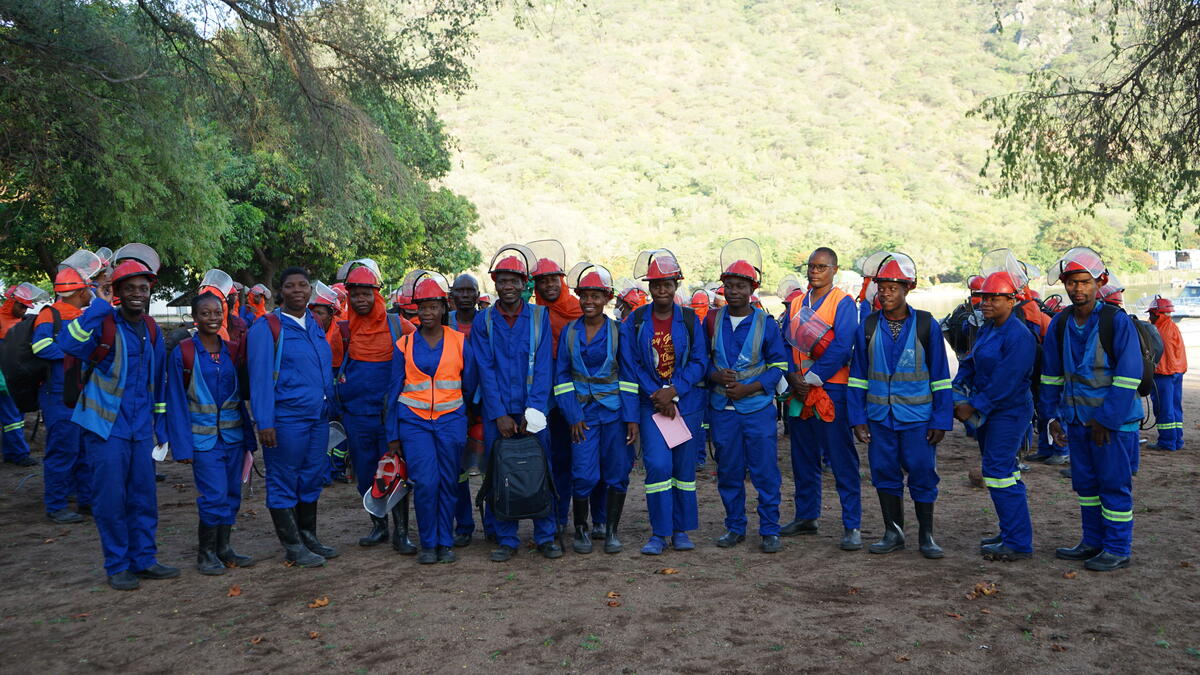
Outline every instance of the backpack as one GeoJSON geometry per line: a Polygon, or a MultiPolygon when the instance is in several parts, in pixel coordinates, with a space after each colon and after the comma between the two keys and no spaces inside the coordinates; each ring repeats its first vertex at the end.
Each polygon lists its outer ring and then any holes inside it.
{"type": "MultiPolygon", "coordinates": [[[[32,348],[32,334],[37,315],[31,315],[25,317],[9,330],[0,350],[0,368],[7,382],[9,392],[20,412],[27,413],[39,410],[38,390],[49,374],[51,363],[35,355],[32,348]]],[[[53,337],[57,337],[61,326],[61,315],[55,307],[48,306],[53,318],[53,337]]]]}
{"type": "Polygon", "coordinates": [[[491,449],[485,470],[484,482],[476,497],[476,506],[482,511],[485,500],[490,502],[495,518],[508,521],[543,518],[553,515],[556,493],[546,455],[536,435],[526,434],[507,438],[498,438],[491,449]]]}
{"type": "MultiPolygon", "coordinates": [[[[110,314],[101,321],[101,333],[97,345],[86,360],[88,365],[86,371],[83,371],[81,359],[69,355],[65,356],[63,365],[64,371],[63,402],[68,408],[74,408],[84,386],[89,381],[95,367],[107,357],[112,350],[115,343],[117,328],[114,316],[110,314]]],[[[157,341],[159,334],[158,326],[154,319],[147,314],[143,316],[151,346],[157,341]]]]}
{"type": "MultiPolygon", "coordinates": [[[[189,338],[178,343],[178,348],[181,355],[183,382],[185,391],[189,388],[194,368],[196,351],[194,341],[189,338]]],[[[246,401],[246,397],[242,395],[245,388],[243,384],[244,350],[239,348],[241,343],[232,341],[225,341],[226,346],[237,368],[239,398],[246,401]]]]}
{"type": "MultiPolygon", "coordinates": [[[[1153,326],[1131,317],[1138,338],[1143,370],[1137,392],[1139,396],[1148,396],[1154,389],[1154,373],[1157,363],[1161,359],[1164,349],[1161,337],[1153,326]]],[[[1101,301],[1099,309],[1099,341],[1110,362],[1115,364],[1118,360],[1115,353],[1113,321],[1118,314],[1125,315],[1125,310],[1101,301]]],[[[1067,321],[1073,320],[1073,305],[1063,310],[1062,314],[1066,315],[1055,327],[1059,348],[1062,348],[1067,321]]]]}
{"type": "Polygon", "coordinates": [[[968,353],[973,346],[980,327],[971,322],[974,312],[972,305],[967,301],[958,306],[940,322],[940,328],[946,340],[956,354],[961,355],[968,353]]]}

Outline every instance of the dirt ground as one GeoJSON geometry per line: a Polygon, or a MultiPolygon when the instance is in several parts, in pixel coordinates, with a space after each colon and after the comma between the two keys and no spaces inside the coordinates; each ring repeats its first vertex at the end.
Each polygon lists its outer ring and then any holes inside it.
{"type": "MultiPolygon", "coordinates": [[[[1074,545],[1079,539],[1077,500],[1057,468],[1036,464],[1026,475],[1035,528],[1035,560],[1007,564],[986,562],[977,555],[978,539],[994,532],[994,517],[987,491],[969,486],[967,470],[978,465],[978,448],[956,430],[938,450],[942,483],[936,521],[945,559],[928,561],[917,553],[915,519],[908,506],[910,549],[885,556],[837,550],[841,518],[830,476],[826,475],[824,528],[818,536],[787,538],[781,554],[761,554],[754,536],[732,551],[714,547],[724,514],[712,479],[699,481],[700,519],[696,551],[649,557],[636,552],[649,534],[640,469],[636,471],[623,527],[625,553],[574,555],[549,562],[528,549],[505,565],[487,561],[488,546],[478,537],[454,565],[421,566],[385,546],[366,550],[355,545],[368,521],[352,485],[338,484],[326,491],[321,507],[323,539],[343,552],[322,569],[286,568],[263,501],[261,483],[246,499],[234,539],[238,549],[260,560],[256,567],[203,578],[194,569],[196,511],[190,467],[160,464],[169,478],[159,485],[159,560],[184,568],[181,579],[144,583],[136,593],[108,589],[94,524],[56,525],[43,517],[41,472],[0,464],[0,575],[9,585],[0,598],[0,658],[10,672],[309,671],[323,667],[337,672],[456,671],[724,672],[894,670],[1198,671],[1200,663],[1200,556],[1194,551],[1200,507],[1195,491],[1200,470],[1200,377],[1187,378],[1187,449],[1175,454],[1145,452],[1135,486],[1134,564],[1128,569],[1101,575],[1052,557],[1055,546],[1074,545]],[[970,600],[966,596],[979,583],[994,583],[999,593],[970,600]]],[[[863,459],[864,542],[881,535],[881,518],[863,459]]],[[[786,438],[779,439],[786,495],[790,494],[786,438]]],[[[783,519],[792,517],[790,497],[784,502],[783,519]]]]}

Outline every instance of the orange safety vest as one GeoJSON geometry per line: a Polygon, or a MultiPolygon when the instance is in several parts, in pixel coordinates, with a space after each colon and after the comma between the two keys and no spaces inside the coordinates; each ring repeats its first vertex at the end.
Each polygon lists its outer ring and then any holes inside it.
{"type": "Polygon", "coordinates": [[[463,406],[462,380],[464,365],[463,355],[464,335],[443,325],[442,357],[432,378],[415,365],[413,353],[413,340],[420,336],[416,333],[405,334],[395,342],[396,346],[405,357],[405,385],[397,401],[405,405],[417,415],[426,419],[435,420],[445,414],[458,409],[463,406]]]}
{"type": "MultiPolygon", "coordinates": [[[[834,286],[824,299],[819,308],[815,310],[816,315],[830,326],[834,326],[838,306],[842,298],[847,297],[846,293],[839,288],[834,286]]],[[[803,353],[793,347],[793,356],[801,369],[801,373],[805,373],[815,360],[821,356],[834,337],[834,333],[831,329],[815,347],[811,355],[803,353]]],[[[827,383],[847,384],[849,377],[849,364],[847,363],[832,376],[824,381],[827,383]]],[[[806,291],[792,300],[789,310],[790,317],[797,317],[809,292],[806,291]]]]}

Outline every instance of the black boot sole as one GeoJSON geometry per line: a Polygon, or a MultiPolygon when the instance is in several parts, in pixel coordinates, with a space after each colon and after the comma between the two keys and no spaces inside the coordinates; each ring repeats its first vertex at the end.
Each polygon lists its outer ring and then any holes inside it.
{"type": "Polygon", "coordinates": [[[907,544],[901,543],[885,547],[882,547],[877,544],[873,544],[868,547],[868,551],[873,554],[886,554],[902,550],[905,550],[907,544]]]}

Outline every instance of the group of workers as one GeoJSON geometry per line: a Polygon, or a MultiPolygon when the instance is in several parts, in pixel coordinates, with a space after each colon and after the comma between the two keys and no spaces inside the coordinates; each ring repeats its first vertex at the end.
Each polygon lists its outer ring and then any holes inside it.
{"type": "MultiPolygon", "coordinates": [[[[715,545],[735,547],[747,537],[746,478],[757,492],[757,532],[762,552],[778,552],[781,536],[815,534],[820,528],[822,472],[831,469],[841,506],[843,551],[863,548],[858,441],[867,444],[871,480],[880,504],[884,534],[867,549],[881,555],[905,548],[905,485],[914,504],[921,555],[943,558],[934,536],[937,446],[957,418],[979,441],[984,479],[999,518],[999,533],[980,542],[985,559],[1014,560],[1032,557],[1032,530],[1018,454],[1035,424],[1070,455],[1083,532],[1080,544],[1055,553],[1099,572],[1125,567],[1130,561],[1143,358],[1134,321],[1099,297],[1110,276],[1099,254],[1082,247],[1069,250],[1050,272],[1070,300],[1053,318],[1021,302],[1030,293],[1027,269],[1006,250],[990,253],[971,291],[981,317],[953,380],[939,323],[906,301],[919,276],[911,258],[884,250],[863,261],[863,286],[856,298],[836,286],[838,255],[825,246],[812,252],[788,292],[779,320],[760,308],[761,254],[753,241],[737,238],[720,251],[720,288],[700,288],[689,300],[680,292],[685,276],[677,258],[667,249],[644,250],[633,263],[634,281],[619,286],[605,267],[584,261],[568,269],[562,245],[552,240],[502,246],[488,266],[496,296],[483,306],[477,279],[415,269],[387,303],[380,268],[366,257],[345,263],[330,287],[293,266],[278,275],[274,310],[267,310],[265,285],[245,289],[220,270],[209,270],[191,302],[192,327],[170,351],[147,309],[161,263],[152,248],[132,243],[112,252],[78,251],[60,265],[54,284],[57,300],[38,314],[31,347],[51,367],[39,393],[46,426],[45,507],[55,522],[77,522],[89,511],[99,530],[110,586],[123,590],[180,573],[156,559],[157,507],[154,460],[191,463],[198,493],[197,570],[208,575],[254,564],[230,546],[245,481],[261,448],[269,512],[287,561],[301,567],[319,566],[340,553],[317,538],[318,501],[331,476],[330,421],[341,421],[358,490],[366,503],[379,489],[391,457],[402,457],[413,489],[371,520],[360,546],[386,544],[424,564],[453,562],[476,530],[467,468],[501,439],[533,435],[543,451],[556,498],[546,515],[533,519],[534,542],[543,557],[559,558],[566,539],[576,553],[623,551],[618,532],[637,448],[641,448],[650,531],[642,555],[695,549],[690,533],[698,529],[696,475],[711,441],[725,530],[715,545]],[[787,426],[794,483],[795,518],[781,524],[781,479],[776,441],[779,404],[787,426]],[[415,543],[409,530],[410,499],[418,525],[415,543]]],[[[1168,300],[1156,299],[1150,313],[1167,347],[1152,379],[1160,450],[1182,447],[1181,375],[1187,364],[1168,300]]],[[[519,552],[518,521],[498,517],[486,499],[481,525],[499,563],[519,552]]],[[[36,303],[35,286],[10,291],[0,317],[36,303]]],[[[5,458],[29,455],[5,428],[5,458]]]]}

